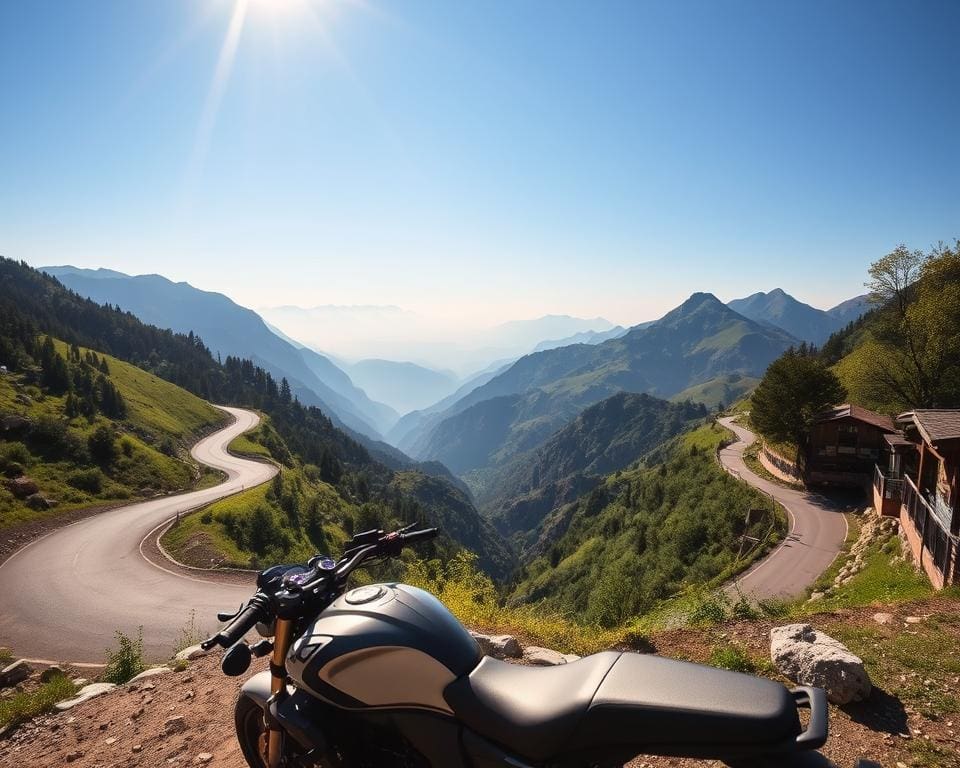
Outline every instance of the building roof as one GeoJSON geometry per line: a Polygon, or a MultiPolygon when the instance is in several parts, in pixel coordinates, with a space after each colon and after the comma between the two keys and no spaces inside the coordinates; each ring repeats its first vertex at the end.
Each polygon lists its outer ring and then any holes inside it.
{"type": "Polygon", "coordinates": [[[915,447],[913,442],[908,439],[900,432],[893,433],[888,433],[883,436],[884,441],[894,450],[904,447],[915,447]]]}
{"type": "Polygon", "coordinates": [[[945,441],[960,439],[960,409],[917,409],[898,415],[897,421],[903,423],[911,422],[915,424],[926,441],[932,444],[936,444],[945,441]]]}
{"type": "Polygon", "coordinates": [[[888,432],[892,433],[896,431],[892,418],[857,405],[846,403],[822,412],[815,417],[817,422],[833,421],[845,418],[851,418],[871,425],[888,432]]]}

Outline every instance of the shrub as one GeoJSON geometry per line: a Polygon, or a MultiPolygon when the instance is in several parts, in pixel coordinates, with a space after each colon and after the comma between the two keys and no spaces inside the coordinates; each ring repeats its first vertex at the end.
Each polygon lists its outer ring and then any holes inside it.
{"type": "Polygon", "coordinates": [[[201,523],[207,525],[211,523],[213,519],[213,515],[210,510],[206,510],[201,514],[200,519],[201,523]]]}
{"type": "Polygon", "coordinates": [[[30,464],[32,457],[26,446],[21,442],[10,442],[0,447],[0,458],[9,463],[17,463],[26,466],[30,464]]]}
{"type": "Polygon", "coordinates": [[[701,594],[696,600],[690,614],[690,622],[694,624],[717,624],[727,619],[727,610],[729,606],[729,600],[725,594],[719,592],[701,594]]]}
{"type": "Polygon", "coordinates": [[[757,666],[751,658],[744,647],[737,643],[714,647],[708,662],[713,666],[733,671],[745,673],[757,673],[757,666]]]}
{"type": "Polygon", "coordinates": [[[140,625],[136,639],[130,637],[118,630],[115,634],[118,646],[115,650],[107,650],[107,667],[101,678],[107,682],[111,682],[119,685],[127,682],[146,668],[143,658],[143,629],[140,625]]]}
{"type": "Polygon", "coordinates": [[[112,429],[106,425],[101,425],[89,436],[87,442],[90,455],[93,460],[102,466],[109,466],[116,460],[118,453],[116,442],[116,438],[112,429]]]}
{"type": "Polygon", "coordinates": [[[66,482],[71,486],[80,490],[93,494],[99,494],[102,490],[104,477],[100,470],[95,468],[73,471],[67,478],[66,482]]]}
{"type": "Polygon", "coordinates": [[[198,644],[205,638],[206,634],[196,625],[196,610],[192,609],[188,620],[185,625],[181,627],[179,636],[174,646],[172,655],[174,656],[181,651],[185,649],[198,644]]]}

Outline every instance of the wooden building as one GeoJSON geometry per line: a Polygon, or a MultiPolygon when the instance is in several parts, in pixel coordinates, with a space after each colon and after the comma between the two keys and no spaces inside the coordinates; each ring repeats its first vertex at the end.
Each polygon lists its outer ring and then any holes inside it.
{"type": "Polygon", "coordinates": [[[886,436],[897,433],[892,418],[852,404],[843,404],[817,415],[808,440],[803,475],[807,485],[828,485],[863,488],[869,487],[876,465],[884,450],[886,436]]]}
{"type": "Polygon", "coordinates": [[[960,409],[929,409],[909,411],[896,417],[902,433],[887,439],[885,470],[878,465],[874,474],[874,497],[878,511],[889,514],[891,506],[898,505],[901,530],[915,560],[924,570],[935,587],[940,588],[948,584],[960,583],[960,471],[960,409]]]}

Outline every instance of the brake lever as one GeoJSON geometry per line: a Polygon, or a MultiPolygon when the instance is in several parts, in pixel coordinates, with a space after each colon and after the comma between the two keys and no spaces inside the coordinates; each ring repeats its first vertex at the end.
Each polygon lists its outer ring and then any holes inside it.
{"type": "Polygon", "coordinates": [[[218,612],[217,617],[218,621],[222,623],[226,623],[235,619],[242,611],[245,605],[241,604],[241,606],[236,611],[232,613],[222,612],[218,612]]]}

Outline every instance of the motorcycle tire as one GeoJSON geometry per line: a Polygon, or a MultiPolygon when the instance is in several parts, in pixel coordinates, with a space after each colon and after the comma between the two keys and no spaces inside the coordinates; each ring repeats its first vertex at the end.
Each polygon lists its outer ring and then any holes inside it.
{"type": "Polygon", "coordinates": [[[265,728],[263,720],[263,711],[257,703],[245,696],[240,696],[235,706],[235,725],[237,738],[244,757],[250,768],[267,768],[259,753],[259,739],[265,728]]]}

